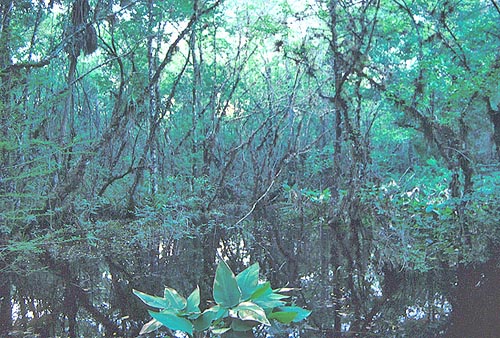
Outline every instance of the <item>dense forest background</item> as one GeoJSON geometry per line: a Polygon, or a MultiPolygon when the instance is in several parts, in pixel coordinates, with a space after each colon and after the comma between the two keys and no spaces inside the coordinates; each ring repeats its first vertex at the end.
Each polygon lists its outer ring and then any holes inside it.
{"type": "Polygon", "coordinates": [[[296,287],[292,301],[313,311],[306,323],[271,331],[273,337],[497,337],[500,330],[500,26],[500,3],[496,0],[164,0],[0,0],[0,337],[135,337],[149,317],[145,308],[132,293],[132,288],[159,295],[167,284],[185,295],[198,284],[206,298],[210,293],[216,264],[222,256],[236,272],[257,261],[271,285],[296,287]]]}

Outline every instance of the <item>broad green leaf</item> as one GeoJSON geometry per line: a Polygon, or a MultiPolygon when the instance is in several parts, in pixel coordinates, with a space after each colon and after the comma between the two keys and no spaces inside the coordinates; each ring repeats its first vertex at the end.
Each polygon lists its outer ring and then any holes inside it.
{"type": "Polygon", "coordinates": [[[255,263],[244,270],[236,276],[236,279],[242,295],[241,298],[243,300],[248,300],[255,291],[258,285],[259,271],[259,264],[255,263]]]}
{"type": "Polygon", "coordinates": [[[231,328],[232,330],[240,333],[243,332],[252,330],[252,328],[260,324],[260,323],[252,321],[244,321],[240,319],[236,318],[234,318],[231,323],[231,328]]]}
{"type": "Polygon", "coordinates": [[[228,309],[222,307],[218,305],[217,305],[205,311],[214,312],[215,314],[214,321],[220,320],[221,319],[227,317],[228,313],[228,309]]]}
{"type": "Polygon", "coordinates": [[[139,334],[141,334],[140,335],[149,333],[154,331],[164,325],[155,319],[152,319],[152,320],[145,324],[143,326],[139,334]]]}
{"type": "Polygon", "coordinates": [[[306,318],[311,314],[311,311],[302,308],[297,306],[286,306],[282,307],[279,307],[277,310],[281,312],[290,312],[297,313],[297,315],[293,320],[293,322],[298,322],[305,319],[306,318]]]}
{"type": "Polygon", "coordinates": [[[267,325],[271,325],[267,317],[263,308],[252,302],[243,302],[233,309],[237,314],[238,318],[245,321],[255,321],[267,325]]]}
{"type": "Polygon", "coordinates": [[[291,312],[277,311],[279,312],[274,312],[268,315],[269,320],[270,319],[274,319],[282,323],[287,324],[291,323],[297,316],[299,314],[296,312],[291,312]]]}
{"type": "Polygon", "coordinates": [[[164,293],[164,297],[166,301],[170,303],[170,308],[173,309],[180,311],[186,308],[187,304],[187,303],[186,299],[179,294],[176,290],[168,287],[165,287],[164,293]]]}
{"type": "Polygon", "coordinates": [[[161,309],[165,309],[170,307],[170,305],[165,299],[160,297],[154,296],[135,290],[133,290],[133,293],[138,297],[146,304],[152,307],[161,309]]]}
{"type": "Polygon", "coordinates": [[[173,311],[166,310],[159,312],[149,311],[150,315],[155,319],[168,328],[172,330],[179,330],[192,335],[193,330],[193,326],[190,321],[182,317],[177,316],[173,311]]]}
{"type": "Polygon", "coordinates": [[[197,287],[187,298],[187,303],[186,312],[189,313],[199,313],[200,311],[199,307],[200,303],[200,290],[198,286],[197,287]]]}
{"type": "Polygon", "coordinates": [[[213,292],[214,299],[216,303],[226,308],[230,308],[235,306],[240,303],[241,296],[241,292],[239,288],[234,274],[229,267],[224,261],[221,261],[218,266],[216,272],[214,283],[213,292]]]}
{"type": "Polygon", "coordinates": [[[214,334],[220,335],[224,333],[225,333],[231,329],[229,328],[220,328],[211,330],[214,334]]]}
{"type": "Polygon", "coordinates": [[[194,329],[197,331],[203,331],[209,328],[214,320],[215,317],[217,313],[215,312],[210,312],[204,311],[193,323],[194,329]]]}
{"type": "Polygon", "coordinates": [[[194,322],[194,326],[196,331],[202,331],[208,329],[211,325],[213,321],[216,321],[227,316],[228,310],[217,305],[204,311],[194,322]]]}
{"type": "Polygon", "coordinates": [[[223,318],[227,317],[228,313],[228,310],[224,308],[219,306],[215,306],[214,308],[213,306],[214,312],[217,308],[216,314],[214,318],[214,321],[217,321],[223,318]]]}
{"type": "Polygon", "coordinates": [[[254,299],[258,298],[267,293],[271,293],[272,291],[270,284],[270,282],[265,282],[267,283],[260,284],[253,293],[250,298],[253,299],[254,299]]]}
{"type": "Polygon", "coordinates": [[[250,298],[253,302],[265,309],[273,309],[273,308],[285,305],[285,302],[281,301],[289,296],[282,295],[273,291],[271,288],[269,281],[265,283],[260,285],[252,295],[250,298]]]}

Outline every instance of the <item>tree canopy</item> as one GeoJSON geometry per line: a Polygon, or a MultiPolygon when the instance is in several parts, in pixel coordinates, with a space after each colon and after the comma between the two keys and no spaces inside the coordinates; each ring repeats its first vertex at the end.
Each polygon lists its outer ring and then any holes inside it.
{"type": "MultiPolygon", "coordinates": [[[[27,337],[136,337],[149,316],[132,289],[160,295],[166,284],[187,295],[199,284],[201,312],[209,307],[208,298],[218,263],[224,259],[237,274],[256,261],[269,283],[297,288],[291,303],[313,311],[306,321],[287,327],[259,327],[252,332],[257,337],[363,337],[440,336],[495,337],[500,330],[500,9],[498,0],[45,0],[1,0],[0,13],[0,336],[27,337]]],[[[158,336],[175,335],[169,329],[157,332],[158,336]]]]}

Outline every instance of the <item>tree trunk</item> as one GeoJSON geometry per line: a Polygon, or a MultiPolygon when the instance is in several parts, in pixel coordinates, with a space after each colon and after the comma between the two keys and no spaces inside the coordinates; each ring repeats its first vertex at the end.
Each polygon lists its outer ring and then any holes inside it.
{"type": "Polygon", "coordinates": [[[490,98],[486,98],[488,113],[491,121],[493,125],[493,139],[496,149],[496,159],[500,161],[500,105],[497,105],[497,107],[493,107],[492,103],[490,98]]]}
{"type": "MultiPolygon", "coordinates": [[[[77,338],[77,323],[76,318],[78,310],[77,297],[77,290],[75,290],[76,286],[74,285],[75,283],[70,280],[67,280],[66,283],[64,295],[64,312],[68,322],[68,338],[77,338]]],[[[63,262],[61,270],[66,276],[71,276],[71,273],[69,265],[63,262]]]]}
{"type": "MultiPolygon", "coordinates": [[[[152,138],[150,138],[151,142],[149,146],[150,155],[149,166],[151,190],[152,195],[156,195],[158,192],[158,176],[159,172],[158,167],[158,160],[156,140],[154,133],[158,109],[159,93],[158,82],[148,88],[149,114],[152,138]]],[[[149,34],[147,42],[148,74],[148,80],[152,81],[157,66],[156,57],[156,53],[154,50],[153,44],[155,36],[154,31],[155,19],[153,13],[153,0],[148,0],[148,13],[149,25],[148,30],[149,34]]]]}
{"type": "MultiPolygon", "coordinates": [[[[10,45],[11,34],[10,23],[11,10],[13,5],[13,1],[2,1],[0,4],[0,89],[0,125],[2,129],[3,136],[7,136],[7,126],[5,122],[9,116],[8,106],[10,100],[9,89],[9,80],[10,74],[1,70],[11,64],[10,45]]],[[[8,264],[1,256],[0,265],[0,271],[3,271],[0,275],[0,336],[7,336],[12,326],[12,311],[11,292],[12,284],[9,274],[4,272],[8,264]]],[[[0,239],[0,243],[4,245],[4,235],[2,232],[0,239]]],[[[3,165],[8,165],[4,161],[5,157],[2,156],[3,165]]],[[[3,181],[2,183],[1,191],[4,192],[3,181]]]]}
{"type": "Polygon", "coordinates": [[[10,45],[11,34],[10,23],[10,19],[12,11],[13,1],[2,1],[0,4],[0,66],[0,70],[11,64],[10,45]]]}
{"type": "MultiPolygon", "coordinates": [[[[11,290],[11,284],[10,277],[7,273],[0,274],[0,336],[3,337],[7,336],[12,326],[12,313],[11,290]]],[[[3,270],[3,265],[2,263],[0,270],[3,270]]]]}

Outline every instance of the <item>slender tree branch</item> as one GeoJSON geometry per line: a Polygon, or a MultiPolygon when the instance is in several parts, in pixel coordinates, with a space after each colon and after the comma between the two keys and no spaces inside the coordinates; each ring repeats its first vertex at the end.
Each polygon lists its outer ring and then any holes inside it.
{"type": "Polygon", "coordinates": [[[493,5],[497,11],[500,16],[500,7],[495,0],[490,0],[493,5]]]}
{"type": "Polygon", "coordinates": [[[234,224],[234,228],[240,224],[245,220],[252,214],[256,207],[259,202],[268,194],[275,182],[278,177],[281,173],[281,168],[276,174],[264,193],[254,202],[250,210],[241,218],[234,224]]]}

